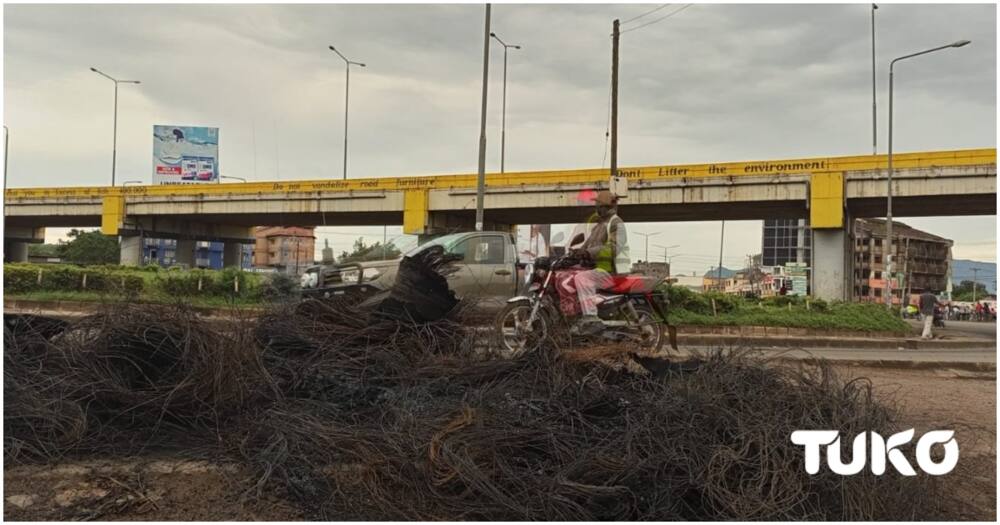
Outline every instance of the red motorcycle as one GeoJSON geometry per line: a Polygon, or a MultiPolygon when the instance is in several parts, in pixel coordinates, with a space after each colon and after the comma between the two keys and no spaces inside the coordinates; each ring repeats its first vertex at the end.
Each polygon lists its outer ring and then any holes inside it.
{"type": "Polygon", "coordinates": [[[582,252],[575,251],[560,257],[540,257],[524,266],[526,294],[509,299],[494,323],[499,347],[515,356],[536,349],[549,337],[571,340],[633,342],[635,346],[649,352],[658,352],[669,334],[672,348],[676,349],[676,331],[666,325],[666,296],[656,288],[664,280],[638,275],[625,275],[613,276],[613,285],[598,292],[598,314],[604,326],[598,333],[584,336],[575,334],[573,328],[581,313],[575,281],[576,274],[594,267],[582,252]]]}

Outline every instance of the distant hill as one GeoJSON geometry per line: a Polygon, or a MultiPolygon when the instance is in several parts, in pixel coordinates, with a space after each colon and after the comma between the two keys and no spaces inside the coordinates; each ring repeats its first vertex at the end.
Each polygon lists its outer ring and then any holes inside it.
{"type": "Polygon", "coordinates": [[[958,285],[962,281],[967,280],[971,281],[974,277],[973,267],[978,269],[976,278],[980,284],[984,285],[990,293],[996,294],[997,288],[997,284],[996,263],[957,259],[952,261],[952,279],[953,285],[958,285]]]}

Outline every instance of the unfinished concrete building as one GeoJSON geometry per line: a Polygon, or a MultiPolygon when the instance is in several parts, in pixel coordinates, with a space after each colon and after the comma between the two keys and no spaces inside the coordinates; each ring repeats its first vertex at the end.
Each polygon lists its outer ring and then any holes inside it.
{"type": "MultiPolygon", "coordinates": [[[[898,304],[905,294],[918,294],[928,290],[939,293],[947,289],[950,271],[952,241],[911,227],[903,223],[893,221],[893,249],[895,253],[894,273],[896,278],[893,285],[893,303],[898,304]]],[[[886,221],[882,219],[857,219],[853,227],[854,250],[853,273],[854,279],[853,294],[856,301],[884,303],[886,254],[885,244],[886,234],[886,221]]]]}

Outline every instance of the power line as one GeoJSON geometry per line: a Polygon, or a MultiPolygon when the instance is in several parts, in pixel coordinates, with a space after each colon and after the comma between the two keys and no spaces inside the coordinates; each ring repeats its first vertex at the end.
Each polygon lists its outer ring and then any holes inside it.
{"type": "Polygon", "coordinates": [[[623,25],[633,21],[644,17],[648,15],[663,9],[674,4],[664,4],[654,9],[634,17],[624,21],[620,23],[623,25]]]}
{"type": "Polygon", "coordinates": [[[657,23],[661,21],[671,17],[692,6],[694,4],[685,4],[679,8],[661,17],[646,23],[627,30],[621,31],[620,34],[628,32],[637,30],[657,23]]]}

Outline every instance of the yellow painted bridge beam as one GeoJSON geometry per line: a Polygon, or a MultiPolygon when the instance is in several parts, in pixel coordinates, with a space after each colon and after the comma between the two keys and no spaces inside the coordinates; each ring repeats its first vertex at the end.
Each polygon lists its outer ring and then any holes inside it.
{"type": "MultiPolygon", "coordinates": [[[[377,191],[404,191],[438,189],[475,188],[476,174],[431,176],[370,178],[346,180],[318,180],[207,184],[110,187],[63,187],[7,189],[5,196],[8,201],[54,197],[102,197],[126,195],[174,196],[197,195],[230,195],[270,193],[377,191]]],[[[827,157],[703,164],[668,165],[620,168],[618,173],[632,181],[650,181],[698,177],[779,175],[784,174],[818,174],[887,169],[887,158],[884,154],[859,156],[827,157]]],[[[607,182],[608,169],[583,169],[576,170],[496,173],[487,175],[486,185],[493,187],[530,185],[581,184],[607,182]]],[[[933,167],[949,167],[996,164],[996,148],[894,154],[894,167],[898,169],[933,167]]]]}
{"type": "Polygon", "coordinates": [[[106,235],[117,235],[124,221],[125,216],[125,198],[121,195],[108,195],[102,198],[101,232],[106,235]]]}
{"type": "Polygon", "coordinates": [[[844,172],[833,172],[831,173],[819,173],[811,175],[809,196],[810,202],[810,227],[818,229],[835,228],[841,228],[844,224],[844,172]]]}

